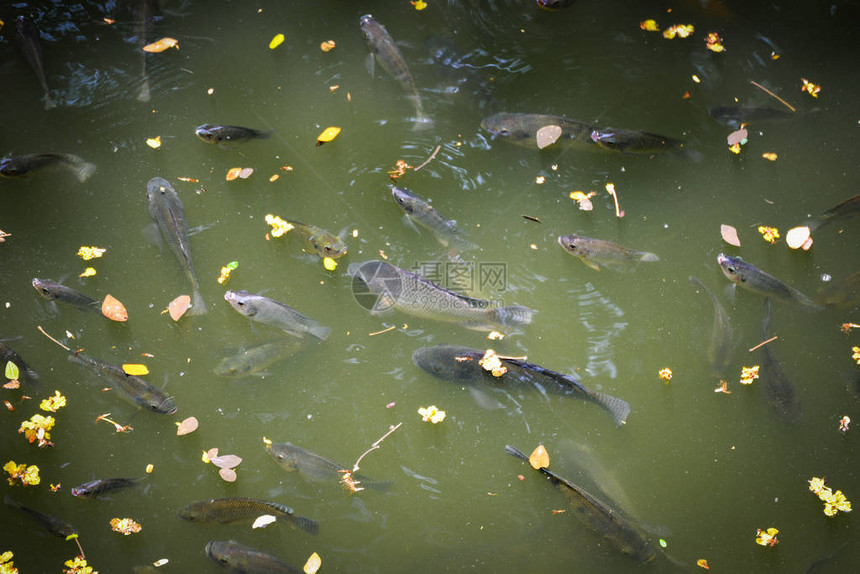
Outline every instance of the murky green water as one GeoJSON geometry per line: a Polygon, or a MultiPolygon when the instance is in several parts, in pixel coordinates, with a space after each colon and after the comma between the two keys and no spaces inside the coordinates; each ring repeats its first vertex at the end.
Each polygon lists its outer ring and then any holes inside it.
{"type": "MultiPolygon", "coordinates": [[[[852,538],[853,515],[827,517],[805,481],[819,475],[857,502],[857,429],[836,430],[843,414],[859,421],[857,371],[850,354],[857,336],[839,333],[841,323],[858,322],[857,307],[809,312],[782,304],[774,307],[772,348],[793,383],[804,414],[796,425],[780,420],[769,406],[762,381],[741,388],[734,375],[761,358],[745,351],[761,341],[762,300],[746,290],[730,302],[715,256],[735,252],[808,294],[858,269],[856,220],[822,229],[806,254],[762,242],[754,228],[764,223],[785,230],[857,193],[857,80],[850,46],[856,38],[857,8],[845,3],[815,5],[675,2],[664,5],[584,2],[552,14],[526,2],[431,2],[422,13],[406,2],[188,3],[160,13],[147,40],[174,36],[181,48],[146,58],[153,99],[139,103],[141,61],[130,10],[113,4],[7,5],[0,13],[2,127],[0,149],[4,155],[52,151],[74,153],[99,166],[95,176],[79,185],[59,171],[0,181],[0,229],[12,235],[0,246],[1,336],[41,373],[42,389],[19,406],[20,391],[1,391],[18,410],[2,414],[2,459],[39,465],[43,483],[36,487],[3,486],[3,493],[74,523],[91,564],[102,572],[122,572],[168,557],[168,572],[216,571],[203,551],[207,540],[236,539],[299,566],[315,550],[327,571],[380,572],[449,570],[623,572],[641,568],[609,549],[575,520],[561,495],[503,449],[508,443],[528,452],[541,441],[551,453],[553,470],[595,492],[594,481],[607,484],[668,547],[666,553],[692,570],[700,557],[722,572],[801,572],[852,538]],[[506,289],[485,294],[538,310],[534,324],[500,342],[488,343],[480,332],[404,316],[376,319],[354,301],[346,266],[385,255],[402,268],[447,258],[431,235],[406,226],[390,196],[387,172],[399,158],[418,166],[439,144],[442,150],[426,167],[399,180],[465,229],[481,250],[463,254],[467,264],[504,264],[506,289]],[[410,362],[415,348],[442,343],[495,349],[580,377],[584,385],[628,400],[634,411],[620,430],[596,405],[525,391],[493,394],[503,408],[483,410],[464,388],[430,377],[410,362]],[[480,131],[481,118],[499,111],[546,113],[685,139],[702,159],[520,148],[480,131]],[[278,331],[249,323],[222,300],[225,288],[263,292],[334,328],[330,338],[271,368],[266,378],[220,379],[211,372],[216,362],[238,348],[272,339],[278,331]],[[156,175],[172,181],[184,202],[197,274],[210,312],[175,323],[160,311],[189,286],[174,256],[149,240],[146,182],[156,175]],[[104,360],[148,364],[150,381],[173,395],[180,410],[170,417],[141,412],[107,392],[36,330],[37,325],[104,360]],[[282,471],[266,453],[261,438],[293,442],[348,465],[399,421],[403,425],[360,463],[363,474],[394,483],[389,491],[349,494],[336,484],[311,483],[282,471]],[[193,500],[245,495],[278,501],[321,523],[316,538],[281,524],[253,532],[247,524],[208,526],[180,521],[176,511],[193,500]],[[400,42],[434,126],[414,131],[411,106],[397,82],[379,69],[371,79],[358,19],[370,11],[400,42]],[[781,107],[748,81],[768,86],[799,108],[789,121],[753,125],[740,157],[726,151],[728,128],[709,118],[707,107],[735,103],[781,107]],[[555,237],[569,233],[600,237],[661,256],[629,273],[594,272],[559,249],[555,237]],[[739,337],[727,395],[715,393],[706,354],[712,316],[711,302],[688,283],[689,274],[699,277],[726,305],[739,337]],[[267,212],[347,233],[350,252],[331,273],[289,237],[267,242],[267,212]],[[57,279],[96,298],[112,293],[130,310],[126,325],[44,302],[28,284],[33,277],[57,279]],[[39,25],[54,110],[42,110],[39,84],[16,45],[14,19],[31,10],[39,25]],[[30,445],[15,431],[56,388],[68,398],[46,450],[30,445]],[[96,477],[143,476],[147,463],[156,465],[144,488],[103,502],[75,499],[69,488],[96,477]],[[221,148],[200,142],[192,130],[207,121],[275,130],[270,139],[221,148]],[[199,458],[211,446],[242,457],[237,483],[227,484],[199,458]],[[638,28],[650,16],[662,26],[690,22],[697,27],[693,39],[668,41],[638,28]],[[87,265],[74,255],[81,244],[108,248],[93,278],[77,279],[87,265]],[[129,516],[142,524],[142,533],[127,538],[109,531],[109,519],[129,516]],[[597,191],[594,212],[581,212],[567,196],[572,190],[597,191]],[[433,403],[448,412],[441,425],[422,423],[415,410],[433,403]],[[778,527],[780,545],[767,549],[754,544],[756,528],[778,527]],[[720,223],[737,226],[744,246],[736,250],[720,241],[720,223]],[[606,471],[592,479],[575,471],[588,452],[606,471]],[[441,37],[458,51],[451,66],[431,56],[441,37]],[[177,438],[174,423],[193,415],[201,421],[198,432],[177,438]],[[704,48],[706,32],[719,31],[727,52],[715,55],[704,48]],[[344,129],[335,142],[315,148],[315,137],[329,125],[344,129]],[[255,168],[250,179],[226,183],[225,172],[234,166],[255,168]],[[823,85],[817,101],[799,91],[801,76],[823,85]],[[617,219],[605,183],[614,182],[626,217],[617,219]],[[104,413],[135,430],[123,435],[95,418],[104,413]],[[240,262],[226,286],[215,282],[222,264],[240,262]],[[666,365],[675,372],[668,386],[656,377],[666,365]],[[279,32],[287,41],[274,52],[266,44],[279,32]],[[338,47],[324,54],[318,44],[331,38],[338,47]],[[158,151],[145,145],[155,135],[163,141],[158,151]]],[[[77,550],[4,506],[0,551],[12,550],[21,573],[58,571],[77,550]]],[[[848,572],[860,566],[855,540],[819,570],[848,572]]],[[[641,570],[669,571],[676,567],[663,555],[641,570]]]]}

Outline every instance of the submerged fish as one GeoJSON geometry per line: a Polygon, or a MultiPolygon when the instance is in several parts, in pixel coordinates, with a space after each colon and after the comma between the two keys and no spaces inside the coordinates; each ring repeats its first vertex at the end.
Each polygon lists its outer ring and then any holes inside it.
{"type": "Polygon", "coordinates": [[[3,368],[9,362],[15,363],[19,370],[19,379],[35,382],[39,377],[38,373],[28,364],[24,360],[18,353],[4,342],[0,341],[0,358],[3,368]]]}
{"type": "Polygon", "coordinates": [[[34,153],[0,159],[0,175],[7,178],[24,176],[35,170],[51,168],[64,168],[69,170],[79,182],[83,182],[91,176],[96,170],[95,164],[89,163],[78,156],[72,154],[52,153],[34,153]]]}
{"type": "Polygon", "coordinates": [[[140,0],[134,4],[133,10],[135,19],[135,34],[137,42],[137,49],[141,56],[141,87],[138,93],[137,99],[142,102],[146,102],[150,101],[151,97],[148,72],[147,71],[147,59],[148,53],[143,49],[147,44],[147,39],[150,35],[151,25],[154,13],[158,8],[158,4],[157,0],[140,0]]]}
{"type": "Polygon", "coordinates": [[[481,123],[482,128],[497,137],[502,137],[514,143],[537,149],[537,132],[542,128],[549,126],[558,126],[563,131],[553,145],[566,147],[577,146],[596,148],[591,136],[594,129],[593,125],[584,123],[558,116],[539,114],[509,113],[500,113],[483,119],[481,123]]]}
{"type": "Polygon", "coordinates": [[[35,73],[43,90],[45,103],[43,107],[47,110],[56,106],[51,99],[44,70],[42,51],[39,41],[39,32],[31,19],[23,15],[19,15],[16,20],[16,24],[17,34],[23,51],[25,56],[35,73]]]}
{"type": "Polygon", "coordinates": [[[399,82],[412,100],[416,113],[416,121],[420,123],[428,123],[432,121],[425,115],[420,97],[411,73],[400,51],[396,46],[394,41],[383,25],[377,22],[369,13],[360,18],[360,26],[367,45],[373,57],[383,68],[387,72],[399,82]]]}
{"type": "Polygon", "coordinates": [[[188,314],[198,315],[206,312],[206,307],[199,290],[199,285],[193,268],[187,223],[185,219],[183,205],[172,185],[162,177],[154,177],[148,181],[147,192],[150,212],[163,236],[181,264],[192,286],[192,307],[188,314]]]}
{"type": "Polygon", "coordinates": [[[703,291],[711,298],[714,308],[714,316],[709,345],[708,356],[714,376],[721,379],[725,377],[736,343],[730,321],[725,309],[711,290],[706,287],[697,277],[689,276],[690,283],[703,291]]]}
{"type": "Polygon", "coordinates": [[[844,201],[832,208],[824,212],[816,218],[807,222],[807,226],[812,230],[818,229],[824,226],[860,214],[860,193],[844,201]]]}
{"type": "Polygon", "coordinates": [[[215,374],[224,377],[231,377],[236,378],[260,374],[269,366],[298,352],[305,345],[305,339],[294,336],[287,337],[246,348],[235,355],[223,358],[214,369],[215,374]]]}
{"type": "Polygon", "coordinates": [[[821,288],[814,297],[814,301],[817,305],[826,306],[834,306],[842,308],[847,308],[856,305],[860,302],[860,271],[856,271],[842,280],[833,281],[826,286],[821,288]]]}
{"type": "MultiPolygon", "coordinates": [[[[553,485],[564,493],[578,518],[591,530],[603,538],[613,549],[641,563],[649,563],[656,558],[657,552],[635,525],[624,518],[621,514],[581,488],[543,467],[538,469],[553,485]]],[[[505,448],[507,453],[528,462],[528,456],[508,444],[505,448]]]]}
{"type": "Polygon", "coordinates": [[[589,390],[573,376],[559,373],[538,365],[517,359],[500,357],[501,363],[506,370],[502,375],[498,377],[479,364],[486,352],[481,350],[449,345],[438,345],[433,347],[418,348],[413,354],[412,359],[414,364],[435,377],[455,383],[498,388],[535,388],[542,393],[577,397],[596,404],[608,412],[618,426],[625,424],[630,411],[630,406],[626,401],[603,393],[589,390]]]}
{"type": "Polygon", "coordinates": [[[284,220],[294,228],[288,234],[297,234],[305,244],[305,250],[311,253],[315,253],[320,257],[338,258],[344,255],[348,252],[348,248],[345,242],[339,237],[319,227],[293,220],[284,220]]]}
{"type": "MultiPolygon", "coordinates": [[[[54,516],[42,513],[24,506],[10,497],[9,495],[5,495],[4,500],[6,505],[21,510],[32,518],[40,523],[42,527],[55,536],[65,539],[69,536],[78,534],[77,530],[70,524],[59,518],[54,516]]],[[[12,526],[6,526],[3,530],[9,531],[12,526]]]]}
{"type": "Polygon", "coordinates": [[[813,307],[817,307],[813,301],[803,294],[763,271],[747,263],[741,257],[727,256],[721,253],[717,256],[717,261],[726,277],[734,283],[749,290],[765,297],[773,297],[784,301],[813,307]]]}
{"type": "Polygon", "coordinates": [[[537,0],[537,5],[541,8],[550,11],[552,11],[572,6],[576,0],[537,0]]]}
{"type": "Polygon", "coordinates": [[[601,271],[600,265],[620,271],[629,269],[635,264],[641,262],[654,262],[659,260],[658,256],[652,253],[636,251],[608,241],[570,234],[557,237],[559,245],[572,255],[594,270],[601,271]]]}
{"type": "Polygon", "coordinates": [[[250,128],[238,126],[224,125],[203,124],[195,129],[195,133],[202,141],[210,143],[230,143],[243,142],[252,139],[262,139],[269,138],[270,133],[250,128]]]}
{"type": "MultiPolygon", "coordinates": [[[[761,346],[761,379],[765,388],[769,403],[779,417],[790,422],[797,422],[802,416],[800,404],[794,392],[793,386],[779,363],[774,357],[770,350],[770,344],[761,346]]],[[[765,298],[765,315],[762,322],[762,334],[763,340],[768,340],[768,332],[771,316],[771,307],[770,300],[765,298]]]]}
{"type": "Polygon", "coordinates": [[[145,478],[131,478],[117,477],[119,478],[98,479],[92,480],[81,484],[71,489],[71,494],[76,497],[90,499],[97,499],[115,491],[134,487],[145,478]]]}
{"type": "Polygon", "coordinates": [[[121,395],[150,412],[161,414],[173,414],[178,410],[172,398],[140,377],[126,374],[122,368],[80,353],[69,352],[69,360],[90,369],[94,373],[105,380],[119,391],[121,395]]]}
{"type": "Polygon", "coordinates": [[[684,150],[685,145],[683,141],[660,135],[642,131],[626,129],[600,128],[595,127],[591,134],[591,138],[600,148],[611,151],[627,153],[649,154],[654,153],[677,152],[684,150]]]}
{"type": "Polygon", "coordinates": [[[32,285],[37,292],[44,298],[61,302],[73,305],[83,310],[101,312],[102,301],[94,299],[76,290],[47,279],[43,279],[33,278],[32,285]]]}
{"type": "Polygon", "coordinates": [[[349,271],[353,278],[353,293],[359,303],[375,315],[381,315],[394,308],[407,314],[423,318],[455,323],[470,329],[485,331],[514,326],[523,326],[531,323],[534,311],[526,307],[517,305],[501,307],[492,301],[467,297],[448,290],[418,275],[382,261],[369,261],[364,263],[350,265],[349,271]]]}
{"type": "MultiPolygon", "coordinates": [[[[346,471],[351,471],[352,469],[338,463],[313,452],[307,450],[288,442],[280,443],[267,443],[266,448],[269,453],[282,468],[288,472],[297,472],[309,480],[320,482],[340,482],[346,471]]],[[[358,474],[352,474],[353,479],[359,482],[361,487],[383,490],[389,487],[391,483],[387,481],[379,482],[358,474]]]]}
{"type": "Polygon", "coordinates": [[[282,504],[274,502],[249,498],[234,498],[211,499],[206,501],[194,502],[180,509],[179,516],[186,520],[202,523],[226,523],[248,519],[254,519],[265,514],[273,515],[311,534],[318,534],[318,524],[314,520],[296,515],[293,509],[282,504]]]}
{"type": "Polygon", "coordinates": [[[743,123],[750,123],[755,122],[787,119],[793,115],[792,111],[764,107],[750,106],[717,106],[709,108],[709,114],[717,121],[732,126],[736,126],[743,123]]]}
{"type": "Polygon", "coordinates": [[[430,204],[407,189],[394,186],[391,193],[399,207],[415,222],[429,230],[433,235],[444,247],[449,248],[457,252],[478,247],[466,239],[463,231],[456,226],[456,221],[446,219],[430,204]]]}
{"type": "Polygon", "coordinates": [[[302,336],[303,333],[308,333],[321,340],[325,339],[331,333],[331,328],[324,326],[315,320],[303,315],[293,308],[279,301],[243,290],[238,291],[227,291],[224,297],[236,311],[254,321],[264,324],[275,326],[287,332],[302,336]]]}
{"type": "Polygon", "coordinates": [[[235,541],[209,541],[205,548],[206,554],[215,562],[229,571],[238,574],[303,574],[302,569],[293,566],[280,560],[273,556],[235,541]]]}

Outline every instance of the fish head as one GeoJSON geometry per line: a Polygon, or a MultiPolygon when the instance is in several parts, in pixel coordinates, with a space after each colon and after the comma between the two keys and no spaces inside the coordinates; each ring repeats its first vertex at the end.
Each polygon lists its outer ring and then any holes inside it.
{"type": "Polygon", "coordinates": [[[145,406],[149,411],[160,414],[174,414],[178,409],[173,398],[169,396],[164,395],[160,393],[153,393],[145,398],[145,406]]]}
{"type": "Polygon", "coordinates": [[[228,291],[224,295],[225,300],[231,304],[235,310],[245,316],[252,317],[257,313],[257,309],[251,300],[249,291],[228,291]]]}
{"type": "Polygon", "coordinates": [[[346,254],[348,250],[346,243],[338,237],[326,232],[313,235],[309,240],[314,251],[322,257],[338,258],[346,254]]]}
{"type": "Polygon", "coordinates": [[[208,124],[203,124],[195,129],[195,134],[202,140],[206,142],[212,143],[216,143],[220,141],[220,136],[214,125],[208,124]]]}
{"type": "Polygon", "coordinates": [[[161,177],[155,177],[150,179],[147,185],[147,194],[150,202],[154,201],[159,197],[171,193],[175,194],[175,191],[170,183],[165,179],[161,177]]]}
{"type": "Polygon", "coordinates": [[[573,255],[580,258],[587,258],[589,251],[585,238],[572,234],[570,235],[558,236],[558,242],[560,246],[573,255]]]}
{"type": "Polygon", "coordinates": [[[734,283],[741,283],[745,280],[745,276],[742,263],[744,263],[742,259],[738,257],[726,256],[721,253],[717,256],[717,261],[726,277],[734,283]]]}
{"type": "Polygon", "coordinates": [[[43,297],[47,299],[53,299],[57,296],[52,288],[51,290],[51,285],[47,281],[36,278],[32,279],[32,285],[37,292],[43,297]]]}
{"type": "Polygon", "coordinates": [[[467,348],[445,345],[439,345],[432,347],[424,347],[416,349],[413,353],[412,360],[414,364],[429,374],[442,379],[452,381],[464,381],[474,376],[477,360],[472,356],[474,352],[467,348]]]}
{"type": "Polygon", "coordinates": [[[238,544],[236,541],[211,541],[206,544],[205,550],[206,554],[215,562],[228,569],[233,567],[233,562],[232,553],[238,544]]]}
{"type": "Polygon", "coordinates": [[[571,6],[575,0],[537,0],[537,5],[544,10],[553,11],[571,6]]]}
{"type": "Polygon", "coordinates": [[[201,506],[202,506],[200,502],[196,502],[182,508],[178,512],[178,516],[183,519],[188,521],[195,522],[199,521],[202,517],[200,510],[201,506]]]}
{"type": "Polygon", "coordinates": [[[504,113],[500,113],[483,119],[481,123],[482,129],[490,132],[493,137],[501,137],[510,138],[514,140],[525,140],[530,139],[532,135],[517,114],[504,113]]]}
{"type": "Polygon", "coordinates": [[[272,443],[270,444],[266,444],[266,447],[271,456],[287,471],[294,472],[299,470],[299,466],[291,443],[272,443]]]}
{"type": "Polygon", "coordinates": [[[413,214],[415,211],[415,205],[417,198],[409,189],[394,186],[392,189],[392,195],[403,211],[409,214],[413,214]]]}
{"type": "Polygon", "coordinates": [[[374,38],[374,34],[376,33],[376,29],[379,25],[374,19],[371,14],[366,14],[360,17],[360,27],[363,35],[368,42],[372,42],[374,38]]]}
{"type": "Polygon", "coordinates": [[[0,160],[0,176],[9,177],[16,177],[25,174],[28,170],[25,162],[19,162],[15,161],[15,158],[8,158],[6,159],[0,160]]]}

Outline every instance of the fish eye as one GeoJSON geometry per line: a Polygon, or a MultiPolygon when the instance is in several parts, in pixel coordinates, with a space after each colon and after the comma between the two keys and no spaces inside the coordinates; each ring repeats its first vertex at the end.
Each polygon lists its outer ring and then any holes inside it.
{"type": "Polygon", "coordinates": [[[510,136],[511,134],[511,133],[508,129],[502,128],[503,129],[499,130],[499,134],[503,136],[510,136]]]}
{"type": "Polygon", "coordinates": [[[48,289],[44,287],[40,287],[41,292],[46,295],[50,294],[49,290],[48,289]]]}
{"type": "Polygon", "coordinates": [[[153,404],[149,404],[148,407],[151,411],[157,411],[159,407],[159,405],[153,404]]]}
{"type": "Polygon", "coordinates": [[[285,458],[283,454],[277,454],[276,457],[279,460],[284,460],[284,458],[285,458]]]}
{"type": "Polygon", "coordinates": [[[735,268],[731,266],[727,266],[727,271],[733,274],[734,274],[737,272],[735,268]]]}
{"type": "Polygon", "coordinates": [[[244,301],[240,300],[235,300],[235,303],[240,306],[244,306],[245,305],[244,301]]]}

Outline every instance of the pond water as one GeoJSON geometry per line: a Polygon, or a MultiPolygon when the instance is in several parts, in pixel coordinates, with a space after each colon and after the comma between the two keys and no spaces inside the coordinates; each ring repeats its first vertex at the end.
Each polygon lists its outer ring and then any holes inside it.
{"type": "MultiPolygon", "coordinates": [[[[61,168],[0,180],[0,229],[10,234],[0,246],[0,336],[40,373],[40,389],[1,390],[17,410],[0,414],[1,458],[40,467],[39,486],[2,485],[4,495],[73,523],[91,566],[102,572],[129,572],[167,557],[161,572],[218,571],[203,550],[209,540],[237,540],[300,567],[314,550],[328,572],[536,571],[614,572],[693,570],[705,558],[716,572],[846,572],[860,569],[853,514],[826,515],[806,481],[819,476],[855,503],[860,495],[857,425],[837,430],[844,414],[860,422],[858,368],[851,356],[858,332],[840,333],[842,323],[858,322],[857,303],[818,311],[776,301],[769,331],[771,352],[792,384],[803,415],[787,422],[769,404],[765,373],[749,387],[738,384],[742,367],[761,364],[763,299],[748,289],[730,293],[717,254],[739,255],[809,296],[858,270],[858,222],[845,218],[814,233],[814,246],[806,252],[762,241],[758,225],[787,230],[858,193],[858,79],[852,46],[857,39],[858,8],[855,2],[580,2],[552,13],[524,0],[431,1],[419,12],[410,2],[186,2],[157,9],[146,29],[126,3],[7,3],[0,11],[2,156],[44,152],[73,153],[98,167],[83,183],[61,168]],[[372,316],[353,296],[348,265],[381,258],[406,269],[467,270],[469,294],[537,310],[532,322],[497,342],[459,325],[404,315],[372,316]],[[577,377],[585,386],[626,400],[633,410],[622,428],[594,404],[530,389],[495,390],[476,400],[465,386],[435,378],[411,363],[414,349],[443,343],[498,351],[577,377]],[[686,153],[625,154],[584,145],[525,148],[480,128],[483,119],[501,111],[561,115],[591,125],[647,131],[686,141],[686,153]],[[278,338],[278,328],[249,322],[223,299],[226,289],[264,293],[331,327],[332,333],[256,376],[234,379],[215,376],[214,365],[239,349],[278,338]],[[509,443],[528,454],[541,442],[550,453],[552,470],[636,518],[659,555],[642,566],[616,551],[577,520],[564,495],[504,449],[509,443]],[[184,203],[194,264],[208,312],[174,321],[161,311],[190,286],[174,254],[153,240],[146,188],[153,176],[169,180],[184,203]],[[321,525],[315,537],[280,523],[252,531],[249,522],[211,526],[181,520],[176,512],[191,501],[230,496],[262,498],[288,505],[321,525]],[[179,411],[169,416],[137,411],[38,332],[37,326],[76,349],[114,364],[146,363],[149,382],[173,396],[179,411]],[[336,482],[312,482],[275,464],[262,440],[288,441],[349,466],[398,422],[401,426],[360,462],[361,473],[392,485],[351,494],[336,482]],[[479,246],[452,261],[430,232],[406,223],[390,192],[389,172],[399,159],[418,167],[438,149],[420,171],[408,170],[396,183],[427,199],[479,246]],[[401,84],[377,64],[372,76],[358,19],[367,13],[386,26],[404,56],[432,124],[415,126],[415,108],[401,84]],[[591,269],[560,249],[556,237],[576,233],[659,255],[624,272],[591,269]],[[266,214],[308,222],[345,237],[349,252],[331,272],[294,237],[267,238],[266,214]],[[34,277],[58,280],[97,299],[109,293],[123,302],[131,318],[124,324],[42,299],[29,284],[34,277]],[[713,120],[708,108],[735,104],[788,110],[750,81],[769,89],[798,109],[786,120],[750,123],[748,142],[734,155],[725,139],[736,128],[713,120]],[[708,359],[714,304],[688,281],[697,276],[727,309],[736,345],[725,374],[730,394],[720,393],[708,359]],[[29,13],[40,29],[47,84],[56,107],[45,111],[39,82],[20,50],[14,20],[29,13]],[[29,443],[16,430],[57,389],[67,398],[45,449],[29,443]],[[70,488],[95,478],[144,476],[147,463],[155,467],[139,488],[99,501],[73,498],[70,488]],[[203,143],[193,131],[204,122],[271,130],[270,138],[222,146],[203,143]],[[213,447],[242,458],[235,483],[226,483],[200,454],[213,447]],[[693,23],[692,38],[668,40],[639,26],[650,17],[660,26],[693,23]],[[140,35],[148,42],[172,36],[180,47],[142,57],[140,35]],[[143,531],[126,537],[109,530],[111,518],[134,517],[143,531]],[[417,409],[433,404],[448,413],[440,424],[423,423],[417,409]],[[581,211],[568,195],[595,190],[593,212],[581,211]],[[106,248],[104,257],[85,263],[75,254],[81,245],[106,248]],[[756,530],[777,527],[779,545],[757,546],[756,530]],[[197,432],[177,437],[175,424],[192,415],[200,421],[197,432]],[[738,228],[740,249],[722,242],[720,224],[738,228]],[[318,147],[315,139],[328,125],[343,128],[336,140],[318,147]],[[800,91],[802,77],[822,86],[818,99],[800,91]],[[724,53],[706,50],[708,32],[721,35],[724,53]],[[217,283],[220,268],[235,260],[239,265],[224,285],[217,283]],[[252,167],[250,178],[225,181],[232,167],[252,167]],[[152,99],[139,102],[144,61],[152,99]],[[98,416],[105,414],[134,431],[119,434],[98,416]],[[605,189],[613,182],[624,218],[605,189]],[[657,375],[665,366],[675,374],[667,385],[657,375]],[[276,50],[267,46],[278,32],[286,39],[276,50]],[[77,277],[90,265],[98,275],[77,277]]],[[[11,550],[20,572],[57,572],[78,550],[5,505],[0,551],[11,550]]]]}

